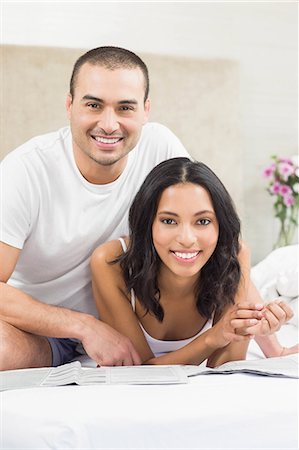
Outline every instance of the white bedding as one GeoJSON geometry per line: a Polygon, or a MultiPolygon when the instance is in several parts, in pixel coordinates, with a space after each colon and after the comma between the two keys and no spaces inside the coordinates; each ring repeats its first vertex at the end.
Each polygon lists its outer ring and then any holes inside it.
{"type": "Polygon", "coordinates": [[[2,396],[2,448],[9,449],[63,449],[189,449],[298,449],[298,411],[297,406],[298,380],[266,377],[243,374],[233,375],[210,375],[192,378],[190,384],[185,385],[151,386],[108,386],[41,388],[4,392],[2,396]]]}
{"type": "MultiPolygon", "coordinates": [[[[1,392],[1,449],[120,449],[133,450],[142,449],[270,449],[298,449],[298,380],[294,379],[264,377],[250,374],[234,374],[230,375],[204,375],[191,378],[189,384],[160,386],[120,386],[106,385],[24,389],[1,392]]],[[[261,290],[271,280],[275,282],[275,276],[273,266],[269,269],[269,260],[253,268],[253,277],[261,290]]],[[[281,328],[279,335],[283,345],[292,345],[298,342],[298,327],[296,321],[281,328]]],[[[253,359],[264,357],[255,342],[251,341],[248,358],[253,359]]],[[[293,246],[287,249],[285,262],[281,265],[281,252],[276,257],[280,260],[277,266],[287,268],[287,261],[291,261],[290,255],[298,249],[293,246]]],[[[289,301],[295,301],[294,295],[289,301]]]]}

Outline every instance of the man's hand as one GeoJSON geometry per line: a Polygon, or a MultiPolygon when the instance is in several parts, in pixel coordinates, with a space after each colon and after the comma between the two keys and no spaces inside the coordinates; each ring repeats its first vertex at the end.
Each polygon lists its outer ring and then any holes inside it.
{"type": "Polygon", "coordinates": [[[81,339],[82,343],[87,354],[91,358],[100,366],[124,366],[141,365],[141,359],[130,340],[108,325],[92,317],[91,318],[88,324],[89,326],[87,331],[81,339]]]}

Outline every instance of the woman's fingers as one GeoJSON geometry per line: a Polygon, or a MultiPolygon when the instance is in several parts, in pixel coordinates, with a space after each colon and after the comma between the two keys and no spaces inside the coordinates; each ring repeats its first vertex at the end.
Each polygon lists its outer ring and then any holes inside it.
{"type": "Polygon", "coordinates": [[[258,303],[238,303],[230,310],[223,322],[226,332],[234,340],[242,340],[251,338],[257,335],[269,335],[280,329],[281,325],[292,317],[293,313],[290,307],[284,302],[275,301],[265,305],[258,303]]]}
{"type": "Polygon", "coordinates": [[[251,309],[237,309],[235,312],[235,316],[240,319],[261,319],[265,316],[263,316],[263,312],[261,310],[251,309]]]}
{"type": "Polygon", "coordinates": [[[265,311],[270,311],[280,322],[284,322],[286,320],[287,316],[286,312],[285,311],[279,304],[275,302],[270,302],[272,303],[267,304],[265,311]]]}
{"type": "Polygon", "coordinates": [[[281,326],[293,317],[293,312],[289,305],[282,301],[277,300],[277,301],[270,302],[266,305],[258,304],[244,304],[240,303],[234,306],[236,307],[231,312],[231,325],[235,332],[233,333],[241,335],[254,334],[264,335],[271,334],[279,330],[281,326]],[[253,322],[255,318],[257,322],[253,322]]]}
{"type": "Polygon", "coordinates": [[[250,310],[256,310],[261,311],[264,307],[265,306],[261,303],[238,303],[235,305],[237,309],[250,310]]]}
{"type": "Polygon", "coordinates": [[[289,305],[286,303],[282,301],[275,301],[275,302],[268,303],[266,307],[283,323],[287,322],[289,320],[293,317],[293,312],[289,305]]]}
{"type": "Polygon", "coordinates": [[[267,320],[270,330],[268,331],[272,333],[280,329],[281,324],[280,320],[272,311],[267,308],[266,308],[264,312],[265,319],[267,320]]]}
{"type": "Polygon", "coordinates": [[[231,323],[232,328],[237,331],[239,331],[243,329],[251,327],[255,325],[259,322],[257,319],[253,318],[251,319],[232,319],[230,323],[231,323]]]}
{"type": "Polygon", "coordinates": [[[291,308],[284,302],[275,301],[277,302],[271,302],[266,305],[263,312],[265,320],[267,321],[267,324],[263,323],[262,332],[264,334],[271,334],[279,330],[281,326],[289,320],[293,316],[293,312],[291,308]]]}

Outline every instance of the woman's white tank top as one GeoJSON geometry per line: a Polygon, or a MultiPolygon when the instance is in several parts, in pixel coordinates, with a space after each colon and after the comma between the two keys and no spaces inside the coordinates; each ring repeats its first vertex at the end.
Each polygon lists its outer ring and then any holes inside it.
{"type": "MultiPolygon", "coordinates": [[[[152,351],[155,357],[161,356],[167,353],[172,352],[181,348],[191,342],[210,328],[212,327],[212,319],[209,319],[202,328],[196,335],[192,337],[187,339],[177,340],[160,340],[153,337],[149,335],[140,322],[138,322],[143,332],[148,344],[152,351]]],[[[136,299],[134,290],[131,288],[131,303],[133,311],[135,312],[136,299]]],[[[123,251],[126,252],[127,248],[124,238],[119,238],[122,246],[123,251]]]]}

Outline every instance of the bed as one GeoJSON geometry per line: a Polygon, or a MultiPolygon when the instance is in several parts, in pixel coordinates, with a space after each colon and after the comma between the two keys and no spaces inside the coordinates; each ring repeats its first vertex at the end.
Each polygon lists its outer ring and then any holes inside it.
{"type": "MultiPolygon", "coordinates": [[[[1,449],[10,449],[164,449],[298,449],[298,379],[282,378],[237,373],[230,375],[202,375],[190,378],[189,384],[167,385],[123,385],[71,386],[10,390],[1,393],[1,449]]],[[[265,299],[276,292],[291,304],[295,312],[294,319],[279,331],[278,335],[283,345],[294,345],[298,340],[298,247],[294,245],[273,251],[267,258],[252,269],[252,277],[265,299]]],[[[250,345],[247,359],[256,359],[264,357],[254,341],[250,345]]]]}

